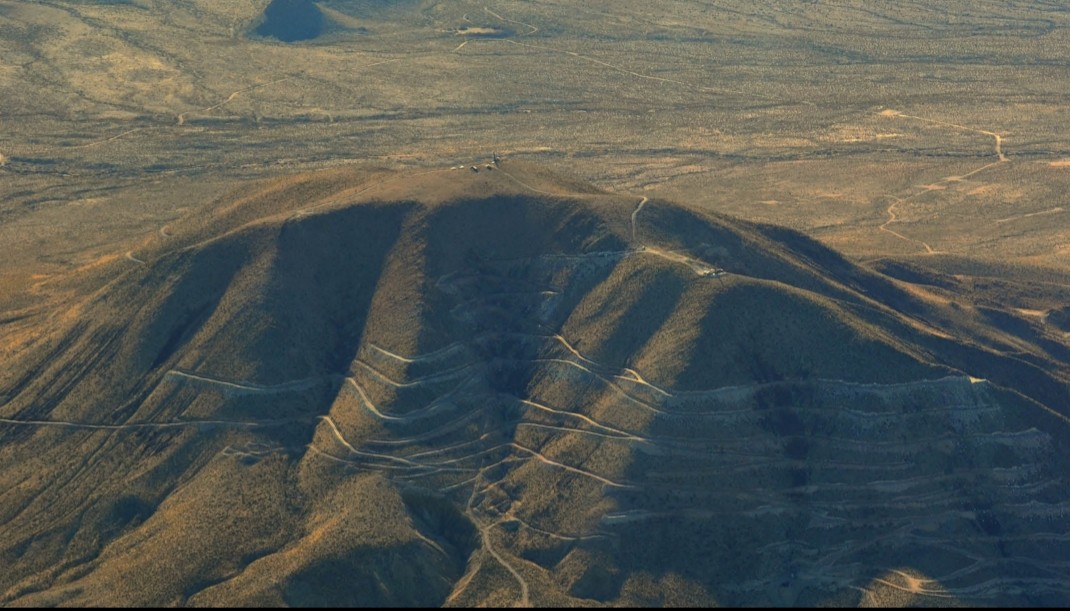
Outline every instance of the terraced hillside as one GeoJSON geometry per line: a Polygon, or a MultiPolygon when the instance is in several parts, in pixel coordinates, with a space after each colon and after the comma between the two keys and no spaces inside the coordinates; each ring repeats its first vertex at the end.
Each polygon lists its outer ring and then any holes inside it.
{"type": "Polygon", "coordinates": [[[1055,338],[1033,336],[984,310],[933,296],[922,287],[860,268],[800,234],[646,198],[616,196],[520,163],[503,163],[411,173],[340,170],[273,180],[234,192],[205,215],[172,222],[142,241],[48,287],[49,304],[4,323],[0,403],[0,596],[2,604],[289,605],[838,604],[1056,604],[1070,596],[1067,479],[1070,369],[1055,338]]]}

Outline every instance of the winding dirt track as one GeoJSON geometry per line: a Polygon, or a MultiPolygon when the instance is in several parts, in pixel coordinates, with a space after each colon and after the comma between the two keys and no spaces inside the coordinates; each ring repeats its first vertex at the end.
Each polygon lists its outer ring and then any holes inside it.
{"type": "Polygon", "coordinates": [[[457,341],[447,346],[437,350],[420,355],[409,357],[402,356],[372,343],[366,344],[370,349],[403,363],[409,364],[439,360],[445,356],[453,353],[464,348],[465,344],[461,341],[457,341]]]}
{"type": "MultiPolygon", "coordinates": [[[[631,376],[629,377],[613,374],[614,378],[642,385],[659,394],[666,397],[672,396],[672,393],[646,381],[638,372],[633,369],[625,367],[621,370],[631,376]]],[[[594,361],[584,356],[565,338],[559,334],[556,334],[548,337],[563,345],[570,353],[588,366],[605,371],[611,371],[612,368],[594,361]]]]}
{"type": "Polygon", "coordinates": [[[1056,214],[1060,213],[1065,210],[1061,207],[1056,207],[1048,210],[1024,214],[1014,216],[1001,219],[994,221],[995,224],[1000,224],[1037,216],[1056,214]]]}
{"type": "MultiPolygon", "coordinates": [[[[684,265],[691,269],[697,276],[718,278],[727,273],[722,269],[714,267],[704,262],[677,251],[671,251],[644,244],[638,238],[638,215],[650,199],[643,196],[631,216],[631,228],[633,241],[637,244],[640,253],[656,256],[672,262],[684,265]]],[[[642,380],[635,374],[637,380],[642,380]]]]}
{"type": "MultiPolygon", "coordinates": [[[[578,419],[586,424],[605,432],[596,434],[605,437],[635,441],[647,443],[649,439],[623,430],[600,423],[582,414],[556,409],[528,399],[519,399],[520,403],[531,408],[548,413],[560,416],[578,419]]],[[[534,426],[548,426],[536,423],[519,423],[534,426]]],[[[584,431],[581,429],[570,429],[579,432],[591,433],[591,431],[584,431]]]]}
{"type": "Polygon", "coordinates": [[[104,430],[113,431],[136,430],[158,430],[180,428],[196,428],[220,426],[229,426],[247,428],[257,428],[274,426],[299,422],[309,420],[305,418],[292,418],[277,420],[245,421],[210,420],[198,420],[157,423],[138,423],[115,425],[99,424],[54,420],[24,420],[4,418],[0,418],[0,424],[23,426],[51,427],[87,430],[104,430]]]}
{"type": "Polygon", "coordinates": [[[912,119],[928,123],[935,124],[971,132],[983,134],[994,138],[994,151],[999,162],[1006,162],[1010,160],[1002,152],[1002,136],[998,133],[944,121],[938,120],[907,114],[892,110],[888,110],[881,112],[886,116],[892,116],[912,119]]]}
{"type": "Polygon", "coordinates": [[[550,466],[562,469],[569,472],[593,479],[605,485],[613,488],[628,489],[636,489],[636,486],[617,482],[585,470],[567,465],[551,459],[537,451],[515,443],[510,443],[511,446],[520,451],[529,454],[538,461],[550,466]]]}
{"type": "MultiPolygon", "coordinates": [[[[485,524],[475,513],[475,500],[480,491],[485,490],[480,484],[487,470],[496,465],[489,465],[480,469],[472,481],[472,491],[466,503],[464,513],[480,532],[482,548],[513,576],[520,588],[519,599],[514,603],[513,607],[531,607],[530,596],[530,587],[527,581],[494,547],[490,531],[496,523],[485,524]]],[[[457,584],[446,602],[451,602],[455,600],[465,591],[472,580],[482,567],[482,560],[479,560],[457,584]]]]}
{"type": "Polygon", "coordinates": [[[639,213],[649,200],[648,197],[643,196],[635,209],[631,215],[631,226],[632,238],[634,242],[639,243],[638,236],[638,231],[637,218],[639,213]]]}
{"type": "Polygon", "coordinates": [[[885,232],[904,241],[915,243],[920,245],[926,250],[927,254],[936,254],[936,250],[932,248],[929,244],[923,241],[908,237],[902,234],[888,228],[888,226],[899,220],[894,210],[896,206],[912,198],[913,196],[905,198],[897,198],[893,196],[887,196],[894,200],[886,209],[886,213],[890,217],[885,222],[878,226],[878,230],[885,232]]]}
{"type": "MultiPolygon", "coordinates": [[[[358,444],[349,441],[332,416],[309,416],[277,422],[241,422],[219,421],[117,425],[0,419],[0,423],[114,431],[123,429],[222,426],[261,427],[299,421],[321,421],[319,436],[306,446],[309,454],[355,469],[383,473],[402,482],[446,475],[448,479],[435,489],[444,493],[471,485],[469,500],[464,511],[480,533],[483,553],[474,557],[464,578],[456,586],[449,600],[457,600],[479,572],[488,556],[501,565],[518,583],[517,606],[528,606],[531,602],[524,561],[496,547],[495,528],[512,522],[547,537],[568,541],[593,538],[605,535],[575,536],[539,529],[514,514],[515,504],[504,514],[475,502],[478,497],[499,483],[486,481],[490,470],[505,464],[540,465],[576,475],[605,487],[616,489],[666,489],[646,484],[635,485],[556,460],[539,451],[539,441],[509,441],[485,447],[482,442],[491,438],[485,427],[479,439],[468,439],[443,447],[400,455],[385,450],[368,448],[380,442],[364,439],[358,444]],[[333,443],[329,448],[317,447],[313,443],[333,443]]],[[[555,419],[541,422],[523,421],[516,426],[540,430],[552,436],[559,433],[597,436],[609,441],[660,447],[681,456],[709,456],[701,440],[673,437],[647,437],[597,421],[587,415],[554,408],[534,400],[516,398],[522,406],[555,419]]],[[[344,382],[362,395],[358,382],[337,375],[295,380],[272,385],[226,380],[206,374],[172,371],[167,376],[176,381],[215,386],[223,390],[245,394],[274,394],[297,391],[328,381],[344,382]]],[[[648,407],[683,417],[707,416],[733,416],[732,411],[697,412],[677,410],[698,397],[728,395],[750,386],[735,386],[708,390],[651,394],[657,404],[648,407]]],[[[552,359],[552,363],[565,364],[590,379],[610,380],[598,372],[614,369],[580,354],[563,336],[536,336],[544,342],[551,341],[567,350],[571,360],[552,359]]],[[[366,354],[401,363],[428,361],[451,365],[451,356],[461,349],[456,343],[422,355],[404,356],[379,347],[368,346],[366,354]]],[[[909,590],[916,595],[941,596],[924,581],[890,573],[870,584],[909,590]]],[[[832,380],[825,382],[863,388],[890,388],[963,383],[962,377],[894,385],[856,384],[832,380]]],[[[647,512],[607,513],[602,523],[613,524],[646,520],[660,516],[647,512]]],[[[220,453],[231,457],[259,456],[278,449],[240,450],[229,446],[220,453]]],[[[483,410],[462,410],[462,424],[469,422],[504,396],[491,395],[483,410]]],[[[382,420],[396,422],[416,419],[412,416],[386,416],[366,400],[365,408],[382,420]]],[[[897,480],[890,492],[925,483],[927,477],[897,480]]],[[[755,458],[761,457],[745,450],[749,441],[744,439],[738,448],[728,448],[726,453],[755,458]]],[[[428,384],[450,372],[422,376],[407,383],[428,384]]],[[[699,510],[688,510],[681,514],[713,519],[719,516],[699,510]]],[[[855,549],[849,546],[823,559],[830,563],[855,549]]],[[[756,515],[780,510],[774,503],[757,507],[756,515]]],[[[751,460],[739,464],[740,475],[760,465],[751,460]]],[[[868,462],[855,464],[836,463],[836,468],[872,468],[868,462]]],[[[874,452],[902,452],[896,441],[891,447],[873,447],[874,452]]],[[[858,419],[868,421],[882,417],[879,413],[859,412],[858,419]]],[[[860,484],[859,490],[872,492],[875,483],[860,484]]],[[[975,406],[956,406],[952,409],[977,410],[975,406]]],[[[448,429],[455,425],[447,422],[435,428],[448,429]]],[[[837,415],[849,416],[843,409],[835,408],[837,415]]],[[[388,441],[394,445],[406,441],[395,438],[388,441]]],[[[888,537],[907,536],[897,531],[888,537]]],[[[872,545],[874,541],[859,542],[862,546],[872,545]]],[[[434,549],[434,541],[424,541],[434,549]]],[[[969,379],[974,384],[984,381],[969,379]]]]}
{"type": "Polygon", "coordinates": [[[359,360],[354,362],[375,377],[375,378],[386,384],[396,388],[408,388],[420,386],[435,382],[439,382],[456,379],[463,376],[472,369],[480,367],[480,363],[470,363],[448,371],[427,375],[404,382],[394,380],[363,361],[359,360]]]}
{"type": "Polygon", "coordinates": [[[76,149],[89,148],[97,146],[120,139],[128,135],[149,129],[153,129],[155,128],[143,127],[136,128],[130,129],[105,139],[104,139],[81,145],[73,146],[69,148],[76,149]]]}
{"type": "Polygon", "coordinates": [[[181,126],[185,124],[186,117],[194,112],[210,112],[219,108],[231,102],[241,94],[258,89],[289,80],[293,78],[288,76],[280,78],[267,82],[249,86],[233,92],[223,101],[202,109],[187,111],[176,115],[177,125],[181,126]]]}
{"type": "MultiPolygon", "coordinates": [[[[189,372],[176,369],[166,372],[165,377],[182,379],[215,386],[247,394],[277,394],[302,391],[311,388],[332,378],[332,376],[320,376],[291,381],[273,385],[263,385],[247,382],[231,381],[209,375],[189,372]]],[[[336,380],[338,376],[333,376],[336,380]]]]}
{"type": "Polygon", "coordinates": [[[539,28],[531,24],[511,19],[506,18],[493,11],[484,5],[483,9],[486,13],[502,21],[512,23],[516,23],[524,26],[530,28],[530,31],[525,33],[525,35],[531,35],[539,31],[539,28]]]}
{"type": "MultiPolygon", "coordinates": [[[[994,153],[997,158],[996,162],[991,162],[960,176],[954,176],[943,179],[936,184],[960,181],[975,175],[997,165],[1010,161],[1003,152],[1002,145],[1003,136],[995,132],[966,126],[959,124],[907,114],[891,109],[885,109],[875,114],[885,117],[909,119],[927,123],[985,135],[994,138],[994,153]]],[[[892,224],[900,221],[895,211],[896,206],[929,192],[928,188],[903,197],[898,197],[890,195],[885,196],[894,201],[885,209],[888,218],[885,222],[878,226],[878,230],[889,234],[901,240],[921,245],[929,255],[942,253],[924,241],[908,237],[887,227],[892,224]]]]}

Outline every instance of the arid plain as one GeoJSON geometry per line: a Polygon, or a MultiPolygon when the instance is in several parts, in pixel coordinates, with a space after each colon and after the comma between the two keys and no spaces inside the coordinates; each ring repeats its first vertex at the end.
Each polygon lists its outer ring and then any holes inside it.
{"type": "Polygon", "coordinates": [[[1070,596],[1068,471],[1070,416],[1070,8],[1059,2],[757,2],[248,0],[0,1],[0,547],[2,604],[716,604],[739,605],[1060,604],[1070,596]]]}

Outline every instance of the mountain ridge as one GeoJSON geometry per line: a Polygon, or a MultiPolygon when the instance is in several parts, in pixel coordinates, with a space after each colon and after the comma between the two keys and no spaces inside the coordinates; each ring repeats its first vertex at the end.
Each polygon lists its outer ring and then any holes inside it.
{"type": "Polygon", "coordinates": [[[907,284],[862,268],[800,234],[642,197],[606,193],[543,169],[508,161],[414,173],[344,168],[241,188],[203,217],[169,223],[121,258],[61,283],[93,296],[76,304],[59,297],[53,315],[24,322],[39,338],[0,378],[0,429],[8,442],[0,451],[0,483],[5,483],[4,556],[13,570],[0,583],[4,604],[88,604],[116,599],[133,604],[633,604],[643,601],[738,604],[862,603],[888,595],[888,584],[932,583],[966,604],[1018,601],[1013,588],[1031,583],[1033,602],[1059,600],[1070,584],[1047,577],[1040,559],[1054,560],[1066,544],[1029,520],[1037,514],[1059,529],[1066,442],[1066,366],[1035,353],[1031,361],[998,353],[991,343],[1021,341],[983,316],[919,297],[907,284]],[[1009,566],[1025,567],[1023,577],[992,576],[1009,566]],[[866,543],[859,533],[876,527],[888,534],[866,543]],[[682,599],[661,598],[668,583],[682,599]]]}

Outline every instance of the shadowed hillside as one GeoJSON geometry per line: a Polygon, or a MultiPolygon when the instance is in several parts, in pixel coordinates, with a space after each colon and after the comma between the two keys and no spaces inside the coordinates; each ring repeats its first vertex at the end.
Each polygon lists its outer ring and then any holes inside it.
{"type": "Polygon", "coordinates": [[[1067,577],[1068,348],[1008,312],[935,297],[906,264],[888,265],[888,276],[859,267],[800,233],[640,197],[614,195],[523,163],[505,163],[416,172],[332,170],[243,186],[198,215],[170,223],[128,252],[58,282],[41,314],[7,323],[0,399],[0,603],[8,605],[683,605],[1056,604],[1070,595],[1067,577]]]}

